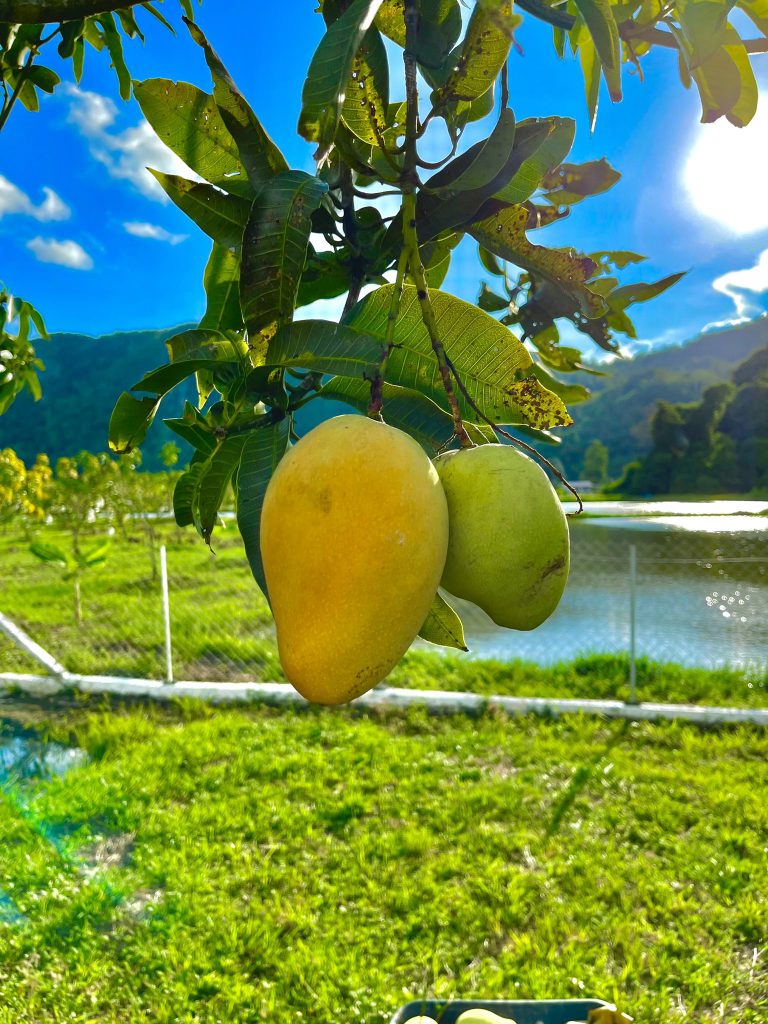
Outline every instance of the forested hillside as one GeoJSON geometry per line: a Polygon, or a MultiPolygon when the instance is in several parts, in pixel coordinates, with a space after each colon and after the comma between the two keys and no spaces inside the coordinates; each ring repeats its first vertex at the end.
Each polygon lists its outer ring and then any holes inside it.
{"type": "MultiPolygon", "coordinates": [[[[768,317],[744,325],[701,336],[681,347],[670,348],[610,365],[607,377],[581,375],[594,394],[590,400],[573,408],[575,426],[562,431],[563,443],[555,449],[547,447],[547,455],[560,460],[570,477],[581,477],[586,447],[597,437],[609,450],[609,477],[619,478],[625,465],[645,455],[651,447],[650,424],[659,399],[672,404],[698,401],[707,387],[728,379],[736,367],[751,353],[768,343],[768,317]]],[[[86,450],[97,451],[106,449],[107,426],[114,401],[127,382],[138,381],[146,369],[168,361],[164,340],[180,328],[166,330],[117,333],[98,338],[75,334],[55,334],[50,342],[38,346],[47,368],[42,376],[43,398],[36,404],[25,394],[0,421],[0,447],[12,447],[28,462],[43,450],[53,458],[86,450]]],[[[166,440],[180,441],[160,423],[163,416],[179,416],[185,397],[194,398],[190,381],[167,396],[143,447],[145,468],[162,469],[157,453],[166,440]]],[[[320,418],[344,410],[337,404],[317,401],[305,408],[304,430],[320,418]]]]}
{"type": "Polygon", "coordinates": [[[699,402],[673,404],[660,401],[651,424],[653,448],[645,458],[629,466],[625,476],[617,488],[621,493],[643,495],[695,493],[712,494],[737,492],[768,491],[768,345],[753,354],[733,372],[731,379],[708,387],[699,402]]]}

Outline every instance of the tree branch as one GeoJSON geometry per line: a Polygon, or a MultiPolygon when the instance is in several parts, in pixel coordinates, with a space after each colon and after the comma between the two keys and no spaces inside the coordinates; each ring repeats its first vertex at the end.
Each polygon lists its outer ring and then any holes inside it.
{"type": "Polygon", "coordinates": [[[130,7],[145,2],[145,0],[0,0],[0,22],[16,24],[41,24],[74,20],[130,7]]]}
{"type": "MultiPolygon", "coordinates": [[[[630,21],[618,25],[620,37],[628,42],[641,40],[661,47],[678,50],[678,46],[672,34],[652,26],[646,27],[637,26],[630,21]]],[[[542,0],[517,0],[517,4],[521,9],[543,21],[567,31],[572,28],[576,20],[575,16],[550,6],[542,0]]],[[[768,38],[743,40],[743,45],[748,53],[768,53],[768,38]]]]}

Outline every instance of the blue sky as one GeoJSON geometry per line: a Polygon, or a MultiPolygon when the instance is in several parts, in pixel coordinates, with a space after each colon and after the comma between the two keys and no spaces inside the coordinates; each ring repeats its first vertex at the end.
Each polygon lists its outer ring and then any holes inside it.
{"type": "MultiPolygon", "coordinates": [[[[680,342],[709,325],[753,317],[768,308],[768,201],[760,196],[768,158],[768,55],[755,58],[763,101],[755,123],[740,131],[726,124],[700,125],[698,96],[681,88],[673,53],[657,51],[644,60],[645,81],[625,72],[625,100],[617,106],[602,97],[595,134],[589,135],[580,71],[574,59],[557,60],[548,29],[527,16],[516,38],[525,53],[512,56],[511,104],[518,118],[552,114],[575,117],[578,128],[573,160],[607,157],[624,176],[612,191],[577,207],[570,218],[532,236],[551,246],[573,244],[585,251],[619,248],[637,250],[649,259],[624,280],[653,279],[681,269],[691,271],[683,282],[654,302],[634,308],[640,342],[633,349],[680,342]]],[[[17,108],[0,138],[0,274],[12,290],[38,304],[51,329],[98,334],[116,330],[163,327],[198,318],[204,309],[202,275],[210,241],[164,198],[143,169],[148,164],[168,170],[180,170],[171,154],[155,139],[135,102],[122,103],[106,54],[87,50],[84,80],[75,88],[68,65],[50,62],[66,81],[35,115],[17,108]]],[[[323,27],[312,0],[253,5],[253,0],[204,1],[197,19],[292,166],[312,170],[311,147],[296,135],[301,84],[323,27]]],[[[162,7],[179,30],[176,38],[139,11],[148,42],[127,41],[126,57],[134,78],[167,77],[210,87],[202,54],[188,36],[171,0],[162,7]]],[[[446,286],[466,298],[474,299],[482,274],[471,240],[457,252],[446,286]]]]}

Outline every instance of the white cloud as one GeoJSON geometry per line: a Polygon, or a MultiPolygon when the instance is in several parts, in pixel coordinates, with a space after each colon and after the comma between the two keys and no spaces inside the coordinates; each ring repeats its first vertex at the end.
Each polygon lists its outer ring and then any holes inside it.
{"type": "Polygon", "coordinates": [[[768,289],[768,248],[762,252],[753,266],[745,269],[730,271],[715,279],[711,285],[714,289],[732,300],[735,308],[736,318],[708,325],[708,328],[734,325],[750,319],[765,312],[768,289]]]}
{"type": "Polygon", "coordinates": [[[127,233],[136,237],[149,239],[166,242],[175,246],[189,237],[183,234],[175,234],[168,231],[163,227],[146,222],[135,222],[124,222],[123,227],[127,233]]]}
{"type": "Polygon", "coordinates": [[[147,170],[148,166],[165,172],[201,180],[179,158],[160,141],[147,121],[143,119],[134,127],[118,131],[113,130],[119,111],[111,100],[97,93],[82,90],[69,83],[64,90],[71,100],[68,119],[88,141],[91,155],[106,167],[111,177],[129,181],[145,196],[163,202],[169,201],[159,184],[147,170]]]}
{"type": "Polygon", "coordinates": [[[71,210],[55,191],[47,187],[43,187],[44,200],[36,206],[28,195],[6,178],[0,174],[0,218],[7,214],[19,214],[29,216],[41,222],[60,221],[71,217],[71,210]]]}
{"type": "Polygon", "coordinates": [[[93,261],[90,255],[76,242],[72,240],[59,241],[38,236],[27,242],[27,246],[41,262],[50,263],[78,270],[89,270],[93,268],[93,261]]]}

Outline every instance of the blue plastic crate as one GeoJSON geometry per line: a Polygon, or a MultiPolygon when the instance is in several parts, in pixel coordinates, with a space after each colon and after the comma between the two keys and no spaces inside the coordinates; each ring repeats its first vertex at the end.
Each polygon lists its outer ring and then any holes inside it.
{"type": "Polygon", "coordinates": [[[606,1001],[591,999],[551,1000],[519,1000],[513,1001],[491,1000],[457,1000],[441,1001],[425,999],[413,1001],[400,1008],[392,1018],[391,1024],[404,1024],[413,1017],[422,1015],[431,1017],[440,1024],[454,1024],[460,1014],[467,1010],[481,1008],[490,1010],[502,1017],[509,1018],[519,1024],[570,1024],[574,1022],[586,1024],[590,1010],[610,1006],[606,1001]]]}

